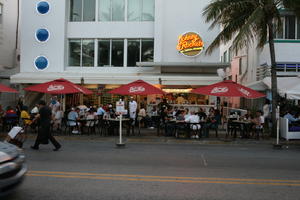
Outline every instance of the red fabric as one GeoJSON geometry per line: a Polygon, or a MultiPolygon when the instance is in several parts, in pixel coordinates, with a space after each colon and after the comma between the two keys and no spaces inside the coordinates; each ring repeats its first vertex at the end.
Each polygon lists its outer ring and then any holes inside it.
{"type": "Polygon", "coordinates": [[[265,97],[265,95],[254,90],[246,87],[242,85],[236,83],[230,80],[226,80],[218,83],[207,86],[192,90],[191,92],[194,93],[208,95],[216,96],[235,97],[242,97],[250,99],[265,97]]]}
{"type": "Polygon", "coordinates": [[[158,88],[142,80],[138,80],[131,83],[127,84],[115,89],[108,92],[108,93],[112,94],[127,95],[141,95],[160,94],[167,94],[158,88]]]}
{"type": "Polygon", "coordinates": [[[58,79],[53,81],[31,86],[23,89],[27,91],[32,91],[36,92],[52,94],[67,94],[78,93],[89,94],[93,94],[93,92],[81,86],[75,84],[65,79],[58,79]]]}
{"type": "Polygon", "coordinates": [[[6,86],[2,84],[0,84],[0,92],[5,92],[14,93],[18,93],[18,91],[9,87],[6,86]]]}

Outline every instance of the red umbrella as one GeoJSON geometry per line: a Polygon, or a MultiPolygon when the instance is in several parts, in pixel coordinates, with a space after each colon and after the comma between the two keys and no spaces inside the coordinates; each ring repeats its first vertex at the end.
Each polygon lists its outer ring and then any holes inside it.
{"type": "Polygon", "coordinates": [[[63,78],[40,84],[27,87],[23,89],[27,91],[32,91],[36,92],[52,94],[67,94],[78,93],[89,94],[93,94],[93,92],[81,86],[75,84],[65,79],[61,79],[63,78]]]}
{"type": "Polygon", "coordinates": [[[9,87],[6,86],[2,84],[0,84],[0,92],[16,93],[18,93],[18,91],[9,87]]]}
{"type": "Polygon", "coordinates": [[[127,95],[141,95],[160,94],[166,94],[165,92],[154,86],[142,80],[139,80],[132,82],[110,91],[108,93],[112,94],[127,95]]]}
{"type": "Polygon", "coordinates": [[[242,97],[250,99],[265,97],[265,95],[254,90],[246,87],[230,80],[226,80],[221,82],[210,85],[196,89],[195,89],[190,92],[194,93],[208,95],[216,96],[233,97],[242,97]]]}

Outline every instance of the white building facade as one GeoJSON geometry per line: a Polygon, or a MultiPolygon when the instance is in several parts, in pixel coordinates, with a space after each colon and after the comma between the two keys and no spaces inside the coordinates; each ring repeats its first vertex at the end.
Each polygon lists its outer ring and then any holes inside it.
{"type": "Polygon", "coordinates": [[[220,30],[208,30],[209,26],[202,16],[203,8],[209,4],[209,0],[120,0],[28,0],[21,5],[22,16],[21,31],[21,52],[20,73],[11,77],[11,82],[20,84],[39,83],[59,78],[65,78],[76,83],[93,84],[125,84],[138,79],[142,79],[153,84],[172,85],[206,85],[214,83],[220,80],[216,73],[216,69],[228,67],[228,63],[220,63],[220,51],[216,50],[211,55],[207,55],[203,52],[197,56],[185,56],[177,51],[178,37],[184,33],[193,31],[199,34],[203,41],[205,47],[209,46],[220,30]]]}
{"type": "MultiPolygon", "coordinates": [[[[0,83],[4,84],[11,87],[16,87],[14,88],[18,90],[17,85],[10,85],[10,76],[18,72],[19,70],[19,47],[18,43],[19,39],[18,28],[18,0],[0,0],[0,83]]],[[[17,100],[18,96],[17,94],[4,93],[0,93],[0,103],[4,108],[9,105],[15,105],[15,101],[17,100]]]]}

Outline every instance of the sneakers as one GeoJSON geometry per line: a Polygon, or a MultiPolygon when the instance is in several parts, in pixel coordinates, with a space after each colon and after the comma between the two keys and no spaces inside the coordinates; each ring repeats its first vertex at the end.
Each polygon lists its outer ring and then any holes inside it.
{"type": "Polygon", "coordinates": [[[194,137],[197,139],[199,139],[199,136],[197,135],[194,137]]]}
{"type": "Polygon", "coordinates": [[[73,129],[72,134],[79,134],[81,133],[77,130],[74,130],[73,129]]]}

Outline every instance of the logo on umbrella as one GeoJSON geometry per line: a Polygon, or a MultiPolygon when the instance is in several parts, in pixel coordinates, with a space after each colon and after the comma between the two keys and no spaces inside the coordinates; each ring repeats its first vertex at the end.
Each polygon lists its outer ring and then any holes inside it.
{"type": "Polygon", "coordinates": [[[238,90],[245,95],[248,96],[252,95],[250,93],[250,92],[245,89],[241,88],[238,90]]]}
{"type": "Polygon", "coordinates": [[[64,86],[62,85],[49,85],[49,88],[48,86],[47,91],[55,91],[64,90],[64,86]]]}
{"type": "Polygon", "coordinates": [[[80,88],[76,86],[74,86],[76,89],[83,93],[83,90],[80,88]]]}
{"type": "Polygon", "coordinates": [[[145,88],[141,86],[136,86],[138,87],[130,87],[129,90],[130,93],[139,92],[144,92],[145,90],[145,88]]]}
{"type": "Polygon", "coordinates": [[[226,87],[216,87],[214,88],[213,88],[211,92],[212,94],[219,93],[224,93],[228,92],[228,88],[226,87]]]}

